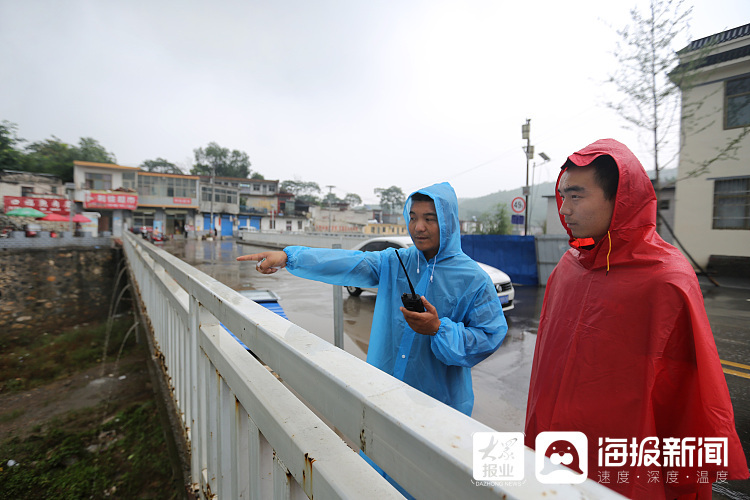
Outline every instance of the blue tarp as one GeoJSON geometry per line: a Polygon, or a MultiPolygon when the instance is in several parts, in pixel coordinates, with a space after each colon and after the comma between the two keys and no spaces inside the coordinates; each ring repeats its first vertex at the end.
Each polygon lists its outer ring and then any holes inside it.
{"type": "MultiPolygon", "coordinates": [[[[256,302],[271,311],[286,319],[288,319],[280,304],[274,300],[256,300],[256,302]]],[[[220,325],[228,332],[247,350],[250,349],[237,337],[222,324],[220,325]]]]}
{"type": "Polygon", "coordinates": [[[529,285],[539,285],[536,258],[535,240],[533,236],[507,235],[461,235],[462,250],[474,260],[497,268],[508,274],[514,284],[529,285]]]}

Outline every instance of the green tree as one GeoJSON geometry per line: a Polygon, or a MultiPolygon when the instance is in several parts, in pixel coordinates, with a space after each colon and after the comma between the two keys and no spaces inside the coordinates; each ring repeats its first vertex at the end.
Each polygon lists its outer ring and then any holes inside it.
{"type": "Polygon", "coordinates": [[[362,200],[360,196],[354,193],[347,193],[345,197],[344,196],[344,201],[349,204],[350,207],[358,206],[362,204],[362,200]]]}
{"type": "Polygon", "coordinates": [[[117,163],[114,153],[108,152],[97,140],[89,137],[79,139],[78,147],[74,148],[74,160],[104,163],[117,163]]]}
{"type": "Polygon", "coordinates": [[[16,132],[17,130],[17,125],[5,120],[0,123],[0,169],[6,169],[19,170],[22,168],[23,152],[18,149],[18,145],[25,140],[17,138],[16,132]]]}
{"type": "Polygon", "coordinates": [[[223,148],[215,142],[211,142],[206,148],[199,148],[194,150],[195,163],[190,173],[194,175],[211,175],[213,171],[216,176],[224,177],[247,178],[250,174],[251,163],[247,154],[238,150],[230,150],[227,148],[223,148]]]}
{"type": "Polygon", "coordinates": [[[264,176],[258,172],[253,172],[250,176],[251,179],[261,180],[265,180],[264,176]]]}
{"type": "Polygon", "coordinates": [[[26,154],[23,160],[23,170],[34,172],[46,173],[58,176],[65,182],[69,182],[73,181],[73,172],[74,168],[73,163],[75,159],[75,149],[66,143],[62,142],[59,138],[52,136],[52,138],[32,143],[26,147],[26,154]]]}
{"type": "MultiPolygon", "coordinates": [[[[679,107],[679,89],[670,79],[668,75],[670,69],[676,66],[678,58],[674,45],[676,37],[686,33],[692,8],[685,8],[683,0],[650,0],[645,13],[636,8],[630,10],[630,23],[617,31],[620,39],[617,44],[615,54],[619,64],[617,70],[609,76],[609,81],[624,98],[619,102],[608,102],[608,106],[613,109],[632,126],[648,133],[653,162],[657,200],[660,192],[659,173],[669,161],[663,163],[659,153],[676,138],[673,132],[679,107]]],[[[657,201],[657,231],[660,226],[657,201]]]]}
{"type": "Polygon", "coordinates": [[[321,204],[323,206],[334,206],[339,204],[343,202],[344,201],[337,197],[334,193],[330,192],[323,197],[321,204]]]}
{"type": "Polygon", "coordinates": [[[115,163],[115,156],[104,148],[99,142],[92,138],[80,138],[78,147],[69,145],[53,135],[52,138],[32,143],[25,148],[25,155],[20,164],[21,170],[51,174],[59,177],[65,182],[73,181],[74,160],[104,163],[115,163]]]}
{"type": "Polygon", "coordinates": [[[182,170],[174,164],[160,157],[159,157],[154,160],[146,160],[141,163],[140,167],[147,170],[149,172],[154,172],[174,174],[183,174],[182,170]]]}
{"type": "Polygon", "coordinates": [[[405,196],[401,188],[394,186],[387,188],[375,188],[374,193],[379,196],[381,209],[386,213],[393,213],[403,207],[405,200],[405,196]]]}
{"type": "Polygon", "coordinates": [[[510,213],[506,204],[504,203],[497,203],[494,207],[493,211],[483,213],[481,217],[482,227],[483,225],[482,234],[500,234],[504,235],[511,234],[512,227],[510,217],[510,213]]]}
{"type": "Polygon", "coordinates": [[[303,202],[313,205],[320,205],[320,199],[318,195],[321,193],[320,186],[314,182],[310,182],[294,180],[286,180],[281,183],[280,189],[282,192],[286,192],[294,194],[296,199],[303,202]]]}

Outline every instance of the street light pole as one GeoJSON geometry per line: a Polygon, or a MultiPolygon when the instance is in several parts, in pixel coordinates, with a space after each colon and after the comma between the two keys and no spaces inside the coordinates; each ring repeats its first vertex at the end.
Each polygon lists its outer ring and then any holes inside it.
{"type": "Polygon", "coordinates": [[[215,189],[215,185],[214,181],[215,175],[215,165],[212,165],[211,172],[211,190],[210,211],[209,234],[213,239],[214,214],[213,205],[214,207],[215,189]]]}
{"type": "MultiPolygon", "coordinates": [[[[550,158],[544,152],[540,152],[539,156],[542,158],[543,162],[537,165],[535,161],[532,168],[531,179],[531,187],[530,194],[532,203],[534,200],[533,189],[535,182],[535,172],[538,165],[541,166],[550,161],[550,158]]],[[[529,219],[533,214],[532,210],[533,206],[528,206],[528,211],[529,219]]]]}
{"type": "Polygon", "coordinates": [[[533,156],[533,147],[530,143],[530,119],[527,119],[525,124],[522,125],[522,138],[528,142],[525,148],[526,158],[526,182],[523,191],[525,197],[524,218],[524,235],[528,235],[528,212],[529,190],[529,163],[533,156]]]}

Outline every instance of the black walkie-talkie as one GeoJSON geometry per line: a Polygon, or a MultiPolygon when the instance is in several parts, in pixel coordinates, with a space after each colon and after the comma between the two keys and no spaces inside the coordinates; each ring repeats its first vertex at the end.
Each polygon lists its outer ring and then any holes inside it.
{"type": "Polygon", "coordinates": [[[407,310],[415,312],[425,312],[425,309],[420,297],[416,295],[416,294],[405,267],[400,257],[398,250],[396,250],[396,253],[401,266],[405,273],[411,292],[411,294],[407,293],[402,294],[401,299],[404,306],[407,310]]]}

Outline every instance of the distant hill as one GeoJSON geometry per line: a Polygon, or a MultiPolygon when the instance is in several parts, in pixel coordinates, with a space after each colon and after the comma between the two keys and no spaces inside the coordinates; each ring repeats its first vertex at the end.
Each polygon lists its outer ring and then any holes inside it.
{"type": "MultiPolygon", "coordinates": [[[[474,198],[465,198],[459,199],[459,218],[462,220],[470,220],[474,217],[481,218],[482,214],[493,211],[495,206],[500,203],[505,204],[509,213],[512,213],[511,206],[512,200],[516,197],[522,197],[522,188],[519,187],[511,190],[500,191],[480,197],[474,198]]],[[[546,208],[547,204],[546,199],[542,196],[554,194],[555,183],[549,182],[534,185],[529,198],[529,203],[531,211],[531,216],[530,220],[532,225],[541,225],[546,217],[546,208]]]]}
{"type": "MultiPolygon", "coordinates": [[[[504,203],[508,208],[509,213],[511,213],[511,203],[514,198],[522,195],[522,187],[498,192],[476,198],[459,198],[459,216],[461,220],[470,220],[474,217],[480,218],[484,212],[491,212],[498,203],[504,203]]],[[[546,218],[547,200],[544,196],[554,194],[555,182],[545,182],[533,186],[529,199],[531,213],[530,222],[532,226],[541,226],[546,218]]],[[[676,179],[677,168],[661,170],[662,182],[676,179]]],[[[649,171],[649,176],[653,178],[653,171],[649,171]]]]}

